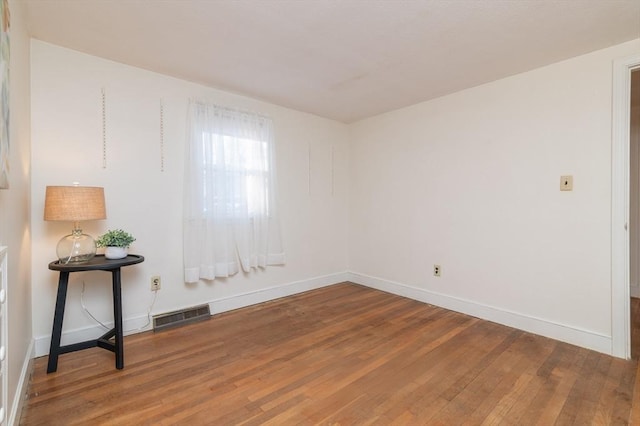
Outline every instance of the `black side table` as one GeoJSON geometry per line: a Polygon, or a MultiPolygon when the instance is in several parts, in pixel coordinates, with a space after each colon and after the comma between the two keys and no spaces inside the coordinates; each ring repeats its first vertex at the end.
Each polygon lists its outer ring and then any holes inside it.
{"type": "Polygon", "coordinates": [[[115,363],[117,369],[124,369],[123,333],[121,295],[121,267],[137,264],[145,261],[143,256],[131,254],[122,259],[107,259],[102,255],[96,256],[87,262],[76,264],[62,264],[58,261],[51,262],[48,266],[50,270],[60,271],[52,335],[48,361],[47,374],[57,371],[58,356],[62,354],[94,347],[99,347],[115,352],[115,363]],[[69,274],[73,272],[94,271],[110,271],[112,276],[114,318],[114,328],[96,339],[64,346],[60,346],[63,320],[67,293],[69,274]],[[111,338],[115,339],[112,343],[111,338]]]}

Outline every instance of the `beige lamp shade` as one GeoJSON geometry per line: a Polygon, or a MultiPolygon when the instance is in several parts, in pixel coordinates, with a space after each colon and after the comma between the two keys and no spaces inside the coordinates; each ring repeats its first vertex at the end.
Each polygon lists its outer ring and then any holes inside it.
{"type": "Polygon", "coordinates": [[[44,220],[49,221],[71,221],[76,222],[90,220],[106,219],[106,213],[104,193],[104,188],[100,187],[66,186],[47,186],[46,190],[44,214],[44,220]]]}

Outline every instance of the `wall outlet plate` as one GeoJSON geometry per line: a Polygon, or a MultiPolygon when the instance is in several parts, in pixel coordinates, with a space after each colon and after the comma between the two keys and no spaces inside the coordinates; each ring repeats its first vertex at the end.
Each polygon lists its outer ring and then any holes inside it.
{"type": "Polygon", "coordinates": [[[161,289],[161,277],[158,275],[156,275],[151,277],[150,287],[151,291],[157,291],[161,289]]]}
{"type": "Polygon", "coordinates": [[[563,191],[572,191],[573,187],[573,176],[569,175],[563,175],[565,176],[561,176],[560,185],[560,190],[563,191]]]}

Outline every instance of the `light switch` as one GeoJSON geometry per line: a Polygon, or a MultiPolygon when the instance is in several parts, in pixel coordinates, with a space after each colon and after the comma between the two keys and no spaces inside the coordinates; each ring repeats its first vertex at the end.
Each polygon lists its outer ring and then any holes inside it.
{"type": "Polygon", "coordinates": [[[564,175],[566,176],[561,176],[560,186],[560,190],[563,191],[572,191],[573,187],[573,176],[571,175],[564,175]]]}

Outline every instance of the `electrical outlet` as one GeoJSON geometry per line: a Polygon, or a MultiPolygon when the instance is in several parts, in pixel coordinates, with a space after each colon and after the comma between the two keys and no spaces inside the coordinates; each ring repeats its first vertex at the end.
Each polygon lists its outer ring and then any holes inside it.
{"type": "Polygon", "coordinates": [[[433,270],[433,275],[437,277],[440,277],[441,275],[441,269],[442,269],[440,265],[434,265],[433,270]]]}
{"type": "Polygon", "coordinates": [[[565,176],[561,176],[560,187],[560,191],[572,191],[573,189],[573,176],[571,175],[563,175],[565,176]]]}
{"type": "Polygon", "coordinates": [[[158,275],[151,277],[151,282],[150,287],[151,291],[157,291],[161,289],[161,277],[158,275]]]}

